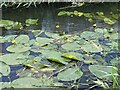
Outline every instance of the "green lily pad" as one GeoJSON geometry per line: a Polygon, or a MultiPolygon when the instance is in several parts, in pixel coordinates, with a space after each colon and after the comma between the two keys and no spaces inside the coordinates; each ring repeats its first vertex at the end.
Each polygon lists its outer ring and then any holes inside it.
{"type": "Polygon", "coordinates": [[[98,33],[89,31],[83,31],[85,32],[81,33],[81,37],[87,39],[97,39],[101,37],[102,36],[98,33]]]}
{"type": "Polygon", "coordinates": [[[31,49],[29,46],[21,45],[12,45],[8,47],[7,48],[6,50],[10,52],[25,52],[31,49]]]}
{"type": "Polygon", "coordinates": [[[25,21],[27,26],[34,25],[32,24],[37,24],[38,20],[39,19],[28,19],[25,21]]]}
{"type": "Polygon", "coordinates": [[[118,35],[119,37],[118,33],[107,33],[103,36],[106,38],[115,39],[119,39],[118,35]]]}
{"type": "Polygon", "coordinates": [[[11,88],[12,86],[11,87],[11,82],[0,82],[0,90],[6,89],[7,88],[11,88]]]}
{"type": "Polygon", "coordinates": [[[14,54],[7,54],[0,56],[0,61],[2,61],[9,65],[16,65],[21,64],[26,61],[27,58],[28,60],[28,56],[18,53],[14,54]]]}
{"type": "Polygon", "coordinates": [[[27,35],[21,35],[16,38],[15,39],[15,43],[18,44],[24,44],[29,42],[29,36],[27,35]]]}
{"type": "Polygon", "coordinates": [[[66,53],[63,53],[62,56],[69,59],[79,60],[79,61],[83,60],[83,55],[79,53],[75,52],[70,52],[66,53]]]}
{"type": "Polygon", "coordinates": [[[88,41],[90,42],[85,42],[84,45],[81,45],[81,49],[87,52],[99,52],[103,51],[103,50],[100,44],[97,43],[97,44],[92,41],[88,41]]]}
{"type": "Polygon", "coordinates": [[[106,23],[110,25],[116,24],[114,23],[117,21],[113,20],[109,19],[110,18],[105,18],[104,21],[106,23]]]}
{"type": "Polygon", "coordinates": [[[1,72],[2,76],[6,76],[10,74],[10,69],[9,65],[8,65],[5,63],[0,61],[0,74],[1,72]]]}
{"type": "Polygon", "coordinates": [[[58,34],[49,32],[45,32],[45,34],[49,37],[53,37],[51,38],[58,39],[60,38],[63,37],[58,34]]]}
{"type": "Polygon", "coordinates": [[[37,37],[36,40],[39,45],[40,43],[40,46],[43,46],[50,43],[51,42],[53,42],[53,39],[47,38],[37,37]]]}
{"type": "Polygon", "coordinates": [[[15,22],[12,27],[14,28],[12,29],[18,29],[16,30],[21,29],[23,28],[22,23],[18,22],[15,22]]]}
{"type": "Polygon", "coordinates": [[[31,32],[33,33],[35,37],[37,37],[43,33],[45,31],[43,30],[32,30],[31,32]]]}
{"type": "Polygon", "coordinates": [[[67,64],[69,63],[65,61],[68,61],[64,58],[60,56],[62,56],[62,53],[52,50],[41,50],[41,53],[49,60],[63,64],[67,64]]]}
{"type": "Polygon", "coordinates": [[[118,76],[118,72],[117,74],[118,70],[117,68],[113,66],[109,66],[97,65],[93,65],[89,66],[89,68],[90,72],[94,74],[96,77],[107,80],[111,80],[112,82],[113,78],[113,74],[115,77],[118,76]]]}
{"type": "Polygon", "coordinates": [[[10,27],[15,23],[13,21],[7,20],[0,20],[0,27],[10,27]]]}
{"type": "Polygon", "coordinates": [[[80,50],[80,45],[74,42],[72,43],[67,43],[62,45],[62,48],[66,50],[71,50],[75,51],[76,50],[80,50]]]}
{"type": "Polygon", "coordinates": [[[14,88],[34,88],[39,84],[39,80],[31,77],[23,77],[25,78],[20,78],[13,81],[12,84],[14,88]]]}
{"type": "Polygon", "coordinates": [[[12,82],[12,86],[15,88],[40,88],[38,89],[43,88],[47,87],[45,88],[50,87],[52,87],[50,88],[55,87],[63,86],[63,84],[53,81],[52,77],[51,79],[48,79],[48,77],[44,75],[39,78],[26,77],[17,79],[12,82]],[[28,81],[29,81],[29,82],[28,83],[28,81]]]}
{"type": "Polygon", "coordinates": [[[4,39],[1,35],[0,38],[0,43],[4,43],[4,39]]]}
{"type": "Polygon", "coordinates": [[[8,35],[4,36],[4,41],[6,42],[10,42],[15,39],[15,37],[18,35],[8,35]]]}
{"type": "Polygon", "coordinates": [[[80,68],[73,67],[71,68],[69,68],[59,73],[57,76],[58,79],[64,81],[70,81],[79,79],[83,74],[83,72],[78,69],[80,68]]]}
{"type": "Polygon", "coordinates": [[[101,36],[105,34],[106,33],[108,33],[108,31],[105,27],[104,29],[100,28],[96,28],[95,31],[97,33],[101,33],[98,35],[102,35],[101,36]]]}

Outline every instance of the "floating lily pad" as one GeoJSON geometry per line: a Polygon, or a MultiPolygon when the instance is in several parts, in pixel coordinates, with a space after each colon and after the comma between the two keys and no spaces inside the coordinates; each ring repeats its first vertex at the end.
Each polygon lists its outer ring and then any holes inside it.
{"type": "Polygon", "coordinates": [[[35,88],[38,84],[39,86],[40,81],[39,83],[39,80],[31,77],[23,77],[25,78],[20,78],[13,81],[12,84],[14,88],[35,88]]]}
{"type": "Polygon", "coordinates": [[[0,56],[0,61],[2,61],[9,65],[15,65],[22,64],[24,61],[25,63],[25,61],[28,57],[29,56],[24,55],[17,53],[19,54],[8,54],[0,56]],[[25,59],[25,58],[26,58],[26,59],[25,59]]]}
{"type": "Polygon", "coordinates": [[[100,28],[96,28],[95,31],[97,33],[101,33],[98,35],[105,35],[103,34],[108,33],[108,31],[105,27],[104,29],[100,28]]]}
{"type": "Polygon", "coordinates": [[[108,19],[110,18],[106,18],[105,17],[104,22],[110,25],[115,24],[116,21],[114,20],[108,19]]]}
{"type": "Polygon", "coordinates": [[[15,23],[13,21],[7,20],[0,20],[0,27],[8,27],[12,28],[12,25],[15,23]]]}
{"type": "Polygon", "coordinates": [[[67,53],[63,53],[62,56],[69,59],[78,60],[80,61],[83,60],[83,55],[79,53],[75,52],[69,52],[67,53]]]}
{"type": "Polygon", "coordinates": [[[63,55],[61,53],[56,51],[50,50],[41,50],[41,53],[49,60],[60,63],[64,64],[68,64],[69,63],[65,61],[67,61],[65,58],[61,57],[63,55]]]}
{"type": "Polygon", "coordinates": [[[11,87],[11,82],[0,82],[0,90],[6,89],[7,88],[11,88],[12,86],[11,87]]]}
{"type": "Polygon", "coordinates": [[[41,30],[32,30],[31,32],[33,33],[35,37],[37,37],[43,33],[45,31],[41,30]]]}
{"type": "Polygon", "coordinates": [[[0,43],[4,43],[4,39],[1,35],[0,38],[0,43]]]}
{"type": "Polygon", "coordinates": [[[25,21],[27,26],[34,25],[32,24],[37,24],[38,20],[39,19],[28,19],[25,21]]]}
{"type": "Polygon", "coordinates": [[[113,80],[113,74],[115,77],[118,76],[118,72],[117,74],[118,70],[116,67],[112,66],[108,66],[96,65],[92,65],[88,67],[90,68],[89,69],[91,73],[92,73],[97,77],[103,79],[109,80],[113,80]]]}
{"type": "Polygon", "coordinates": [[[59,73],[57,76],[58,79],[64,81],[70,81],[78,79],[83,75],[83,72],[78,69],[80,68],[73,67],[71,68],[69,68],[59,73]]]}
{"type": "Polygon", "coordinates": [[[81,49],[82,49],[87,52],[99,52],[103,51],[103,50],[100,44],[97,43],[97,44],[91,41],[87,42],[86,41],[84,45],[81,45],[81,49]]]}
{"type": "Polygon", "coordinates": [[[85,32],[81,33],[81,37],[87,39],[97,39],[101,37],[102,36],[98,33],[89,31],[83,31],[85,32]]]}
{"type": "Polygon", "coordinates": [[[51,38],[58,39],[62,37],[63,36],[59,36],[59,34],[49,32],[45,32],[45,34],[49,37],[53,37],[51,38]]]}
{"type": "Polygon", "coordinates": [[[16,30],[21,29],[23,28],[22,23],[18,22],[15,22],[12,27],[14,28],[12,29],[18,29],[16,30]]]}
{"type": "Polygon", "coordinates": [[[12,45],[8,47],[7,48],[6,50],[10,52],[25,52],[31,49],[29,46],[19,45],[12,45]]]}
{"type": "Polygon", "coordinates": [[[6,42],[10,42],[15,39],[15,37],[18,35],[8,35],[4,36],[4,41],[6,42]]]}
{"type": "Polygon", "coordinates": [[[74,42],[72,43],[67,43],[62,45],[62,48],[67,50],[71,50],[75,51],[76,50],[80,50],[80,48],[79,44],[78,44],[74,42]]]}
{"type": "Polygon", "coordinates": [[[29,36],[27,35],[21,35],[16,38],[15,39],[15,43],[18,44],[24,44],[29,42],[29,36]]]}
{"type": "Polygon", "coordinates": [[[47,38],[37,37],[36,40],[39,45],[40,43],[40,47],[41,46],[48,44],[53,41],[53,39],[47,38]]]}
{"type": "Polygon", "coordinates": [[[118,35],[119,37],[118,33],[107,33],[103,36],[106,38],[115,39],[119,39],[118,35]]]}
{"type": "Polygon", "coordinates": [[[42,76],[39,78],[26,77],[17,79],[12,82],[12,86],[15,88],[37,88],[41,89],[39,88],[52,87],[50,88],[58,86],[63,86],[63,84],[56,82],[54,82],[52,78],[50,79],[48,79],[48,77],[44,75],[45,76],[42,76]]]}
{"type": "Polygon", "coordinates": [[[10,69],[9,65],[8,65],[5,63],[0,61],[0,74],[1,72],[2,76],[6,76],[10,74],[10,69]]]}

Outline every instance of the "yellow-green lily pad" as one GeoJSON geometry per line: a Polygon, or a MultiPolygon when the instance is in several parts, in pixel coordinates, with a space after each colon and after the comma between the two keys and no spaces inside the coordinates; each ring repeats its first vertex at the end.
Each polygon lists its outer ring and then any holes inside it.
{"type": "Polygon", "coordinates": [[[18,44],[20,45],[12,45],[8,47],[7,48],[6,50],[10,52],[25,52],[31,49],[29,46],[22,45],[18,44]]]}

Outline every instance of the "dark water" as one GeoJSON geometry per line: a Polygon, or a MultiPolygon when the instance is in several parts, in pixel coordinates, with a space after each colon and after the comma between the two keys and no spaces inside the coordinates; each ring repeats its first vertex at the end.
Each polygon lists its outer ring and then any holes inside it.
{"type": "MultiPolygon", "coordinates": [[[[15,9],[14,7],[10,8],[3,8],[2,11],[2,19],[6,19],[15,21],[19,21],[23,23],[25,23],[25,20],[29,18],[35,19],[39,19],[38,25],[36,26],[27,27],[26,29],[35,29],[46,30],[51,32],[60,31],[65,31],[67,33],[73,33],[85,31],[87,27],[88,28],[92,27],[93,23],[97,23],[96,21],[91,23],[87,21],[88,20],[84,17],[71,17],[65,16],[59,17],[57,16],[58,12],[62,10],[63,9],[58,9],[64,7],[68,5],[70,5],[70,3],[54,3],[50,4],[44,3],[36,7],[32,6],[31,6],[28,8],[23,7],[15,9]],[[58,29],[56,29],[55,26],[58,25],[61,27],[58,29]]],[[[116,11],[117,7],[118,9],[118,4],[116,3],[102,3],[98,4],[96,3],[95,5],[89,4],[81,8],[68,8],[64,10],[67,10],[72,11],[76,10],[85,12],[89,12],[104,11],[102,12],[106,13],[113,11],[116,11]]],[[[8,77],[4,77],[2,78],[3,80],[1,81],[12,81],[17,78],[19,77],[17,76],[16,75],[16,71],[23,67],[21,65],[19,66],[11,66],[11,70],[10,79],[8,77]]],[[[4,43],[3,46],[3,53],[10,53],[5,50],[5,48],[11,44],[9,43],[4,43]]],[[[3,35],[8,35],[15,34],[12,30],[10,31],[3,31],[3,35]]],[[[30,33],[28,33],[31,38],[33,38],[32,34],[30,33]]],[[[89,77],[86,77],[85,76],[82,82],[83,82],[86,80],[84,79],[89,77]]],[[[115,26],[116,27],[118,27],[117,23],[115,26]]],[[[25,33],[27,32],[22,32],[25,33]]]]}

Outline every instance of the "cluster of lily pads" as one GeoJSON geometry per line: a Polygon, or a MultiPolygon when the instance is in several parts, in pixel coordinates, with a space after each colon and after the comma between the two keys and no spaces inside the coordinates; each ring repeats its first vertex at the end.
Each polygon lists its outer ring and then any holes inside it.
{"type": "Polygon", "coordinates": [[[102,12],[88,13],[77,11],[60,11],[58,14],[58,16],[66,16],[64,15],[68,16],[72,16],[70,17],[76,16],[80,17],[83,16],[89,19],[86,19],[90,22],[92,22],[97,19],[98,20],[102,21],[109,25],[113,25],[114,24],[118,21],[118,16],[119,18],[120,14],[115,13],[117,14],[115,14],[111,12],[111,13],[108,14],[110,15],[104,15],[106,14],[102,12]]]}
{"type": "MultiPolygon", "coordinates": [[[[36,37],[31,39],[28,35],[24,34],[20,35],[12,35],[0,36],[0,43],[10,43],[10,44],[6,49],[9,53],[10,54],[1,53],[0,56],[0,77],[4,76],[8,76],[9,78],[10,70],[10,66],[15,65],[23,65],[24,69],[18,70],[17,75],[21,77],[11,82],[0,82],[2,85],[1,89],[2,88],[6,88],[10,87],[17,88],[25,88],[29,87],[33,88],[48,87],[56,87],[60,86],[61,87],[66,86],[61,82],[58,81],[75,81],[79,79],[83,76],[84,76],[84,71],[80,69],[84,64],[89,65],[88,69],[97,79],[98,80],[92,82],[102,87],[107,88],[109,88],[109,83],[114,81],[118,79],[118,73],[117,62],[119,62],[115,56],[114,61],[111,59],[109,64],[103,57],[107,56],[110,53],[119,51],[118,50],[118,30],[113,28],[109,29],[103,28],[96,28],[94,32],[90,31],[85,31],[81,33],[75,34],[70,35],[70,34],[61,35],[57,33],[49,32],[41,30],[33,30],[29,31],[36,37]],[[101,40],[105,41],[103,44],[101,40]]],[[[1,20],[0,22],[0,26],[8,28],[11,27],[13,28],[15,23],[10,21],[11,22],[6,24],[6,20],[1,20]]],[[[34,23],[30,23],[31,21],[30,19],[25,22],[29,25],[34,23]]],[[[33,21],[36,23],[38,21],[33,21]]]]}
{"type": "MultiPolygon", "coordinates": [[[[8,30],[12,29],[15,30],[19,30],[23,29],[24,24],[23,26],[22,23],[17,21],[16,22],[11,20],[0,20],[0,27],[2,27],[8,30]]],[[[25,26],[36,25],[37,25],[38,19],[26,19],[25,24],[25,26]]]]}

